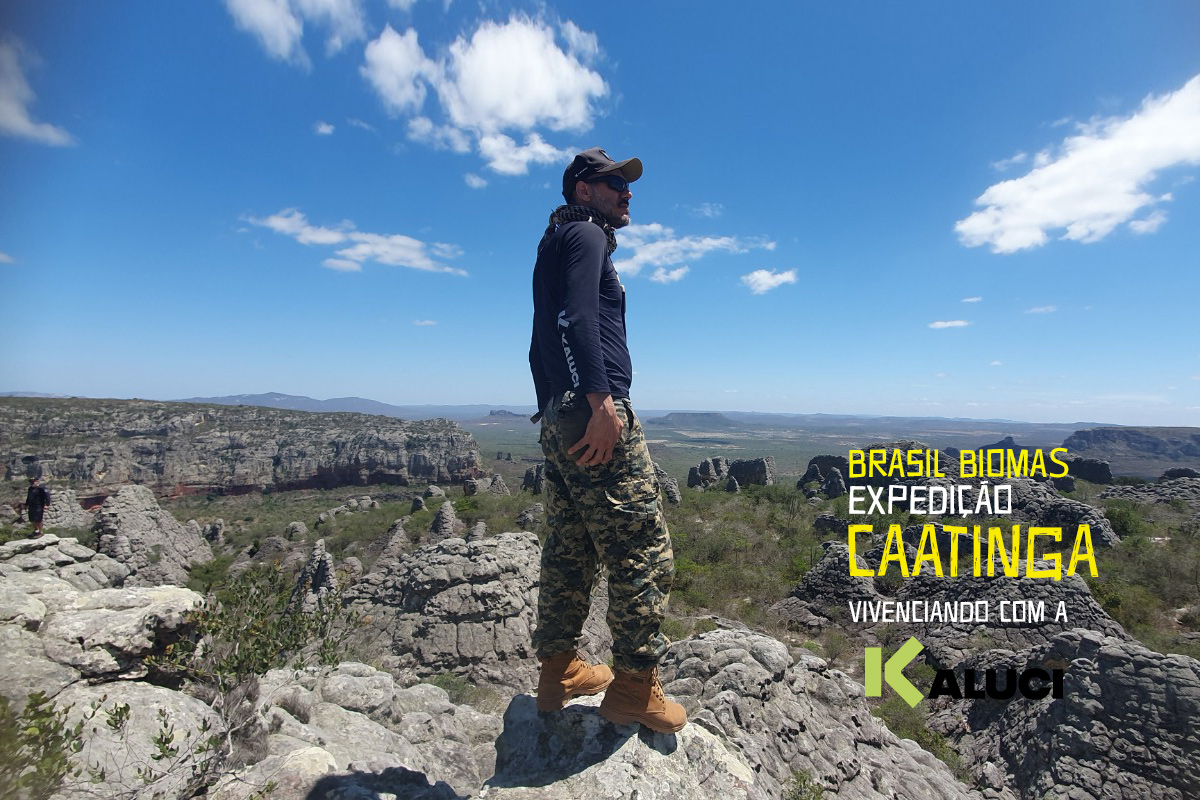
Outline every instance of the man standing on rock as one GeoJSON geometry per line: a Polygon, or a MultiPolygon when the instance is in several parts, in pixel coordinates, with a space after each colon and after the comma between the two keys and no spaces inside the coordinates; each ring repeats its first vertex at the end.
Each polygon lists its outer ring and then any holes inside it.
{"type": "Polygon", "coordinates": [[[563,173],[563,195],[567,204],[555,209],[539,245],[533,280],[534,316],[530,360],[542,426],[540,440],[545,457],[549,534],[542,550],[538,626],[532,640],[542,664],[537,697],[538,711],[560,710],[572,696],[606,692],[599,713],[616,724],[640,723],[663,733],[681,730],[686,721],[684,709],[664,696],[656,667],[669,642],[660,629],[673,577],[673,560],[668,530],[661,509],[658,483],[641,428],[629,400],[632,371],[625,330],[625,292],[610,258],[617,245],[614,230],[629,224],[630,183],[642,176],[642,164],[636,157],[615,163],[600,147],[580,152],[563,173]],[[576,655],[600,565],[608,570],[610,624],[615,675],[605,665],[589,666],[576,655]]]}
{"type": "Polygon", "coordinates": [[[48,490],[39,485],[39,477],[35,475],[29,477],[29,486],[25,502],[26,513],[33,528],[33,535],[29,538],[40,538],[43,534],[43,523],[44,511],[50,504],[50,496],[48,490]]]}

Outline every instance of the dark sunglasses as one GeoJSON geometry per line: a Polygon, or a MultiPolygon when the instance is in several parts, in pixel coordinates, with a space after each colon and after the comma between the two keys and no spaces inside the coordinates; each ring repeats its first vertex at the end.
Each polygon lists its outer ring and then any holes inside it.
{"type": "Polygon", "coordinates": [[[610,188],[618,193],[622,193],[628,190],[629,184],[624,178],[618,175],[607,175],[586,180],[587,183],[605,183],[610,188]]]}

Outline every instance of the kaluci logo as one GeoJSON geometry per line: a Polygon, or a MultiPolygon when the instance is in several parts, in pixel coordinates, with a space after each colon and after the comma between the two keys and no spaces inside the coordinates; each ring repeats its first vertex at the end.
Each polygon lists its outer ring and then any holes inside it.
{"type": "MultiPolygon", "coordinates": [[[[930,699],[947,696],[957,699],[989,699],[1008,700],[1018,693],[1027,699],[1040,699],[1050,696],[1060,700],[1064,695],[1064,670],[1032,668],[1019,672],[1011,668],[1003,671],[1003,683],[1000,674],[996,669],[985,669],[981,687],[978,673],[972,669],[964,670],[962,687],[953,669],[938,670],[929,694],[930,699]]],[[[882,684],[885,680],[910,706],[914,707],[926,697],[902,674],[902,670],[923,650],[923,645],[911,636],[886,663],[882,663],[882,647],[867,647],[865,653],[865,675],[866,697],[881,697],[882,684]]]]}

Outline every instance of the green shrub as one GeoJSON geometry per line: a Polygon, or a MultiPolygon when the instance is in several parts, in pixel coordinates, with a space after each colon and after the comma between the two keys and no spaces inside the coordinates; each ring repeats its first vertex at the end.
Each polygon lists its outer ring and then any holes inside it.
{"type": "Polygon", "coordinates": [[[1147,527],[1142,513],[1137,504],[1128,500],[1117,499],[1106,502],[1105,515],[1109,520],[1117,534],[1123,539],[1131,537],[1144,535],[1147,527]]]}
{"type": "Polygon", "coordinates": [[[824,800],[825,796],[824,790],[811,776],[806,770],[799,770],[794,773],[791,779],[784,787],[785,793],[782,800],[824,800]]]}
{"type": "Polygon", "coordinates": [[[20,714],[13,711],[7,698],[0,695],[0,797],[16,800],[44,800],[57,792],[68,778],[78,777],[82,769],[71,764],[71,756],[82,749],[82,720],[72,727],[66,723],[70,707],[56,709],[43,692],[31,694],[20,714]]]}

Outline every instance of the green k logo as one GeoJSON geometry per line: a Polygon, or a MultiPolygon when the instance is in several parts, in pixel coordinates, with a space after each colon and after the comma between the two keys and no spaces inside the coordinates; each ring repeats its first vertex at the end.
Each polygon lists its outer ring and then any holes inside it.
{"type": "Polygon", "coordinates": [[[869,646],[865,651],[865,671],[866,697],[880,697],[882,693],[882,679],[886,681],[911,707],[915,707],[924,697],[921,693],[902,673],[902,669],[910,663],[923,649],[921,643],[911,636],[904,644],[886,663],[881,670],[882,648],[869,646]]]}

